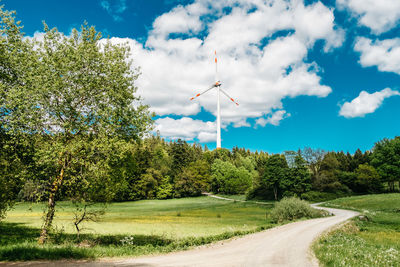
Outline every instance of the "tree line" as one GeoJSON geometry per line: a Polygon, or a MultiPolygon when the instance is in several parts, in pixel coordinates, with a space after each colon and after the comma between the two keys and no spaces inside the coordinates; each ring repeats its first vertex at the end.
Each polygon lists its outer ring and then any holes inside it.
{"type": "MultiPolygon", "coordinates": [[[[114,148],[118,153],[110,152],[111,157],[100,163],[106,165],[93,171],[82,169],[80,163],[68,176],[67,184],[56,194],[58,199],[76,199],[78,194],[85,195],[87,201],[132,201],[146,199],[164,199],[199,196],[204,192],[212,192],[222,194],[246,194],[249,199],[253,198],[278,200],[286,196],[296,196],[309,200],[316,200],[356,194],[391,192],[398,191],[400,187],[400,136],[393,139],[384,139],[376,143],[372,150],[363,153],[359,148],[354,154],[339,152],[328,152],[318,149],[306,148],[296,151],[286,151],[281,154],[272,154],[235,147],[231,149],[211,150],[197,143],[189,143],[180,139],[176,141],[167,141],[157,135],[134,141],[114,148]],[[86,186],[82,188],[81,179],[87,176],[95,176],[84,180],[86,186]]],[[[37,161],[36,154],[41,152],[47,144],[38,142],[22,144],[11,144],[4,133],[1,137],[1,175],[2,188],[6,188],[10,199],[29,201],[40,201],[48,199],[51,188],[48,178],[52,176],[47,170],[46,162],[37,161]]]]}

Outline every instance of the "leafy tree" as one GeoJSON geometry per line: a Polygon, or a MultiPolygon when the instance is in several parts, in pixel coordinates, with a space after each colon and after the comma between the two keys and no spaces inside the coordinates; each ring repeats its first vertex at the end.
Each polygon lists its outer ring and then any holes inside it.
{"type": "Polygon", "coordinates": [[[94,194],[80,194],[77,192],[94,192],[101,194],[104,200],[110,199],[113,195],[104,191],[113,189],[108,182],[107,176],[109,171],[107,159],[111,156],[117,144],[121,146],[124,141],[136,140],[149,130],[152,122],[148,107],[141,104],[140,99],[135,95],[136,89],[134,82],[138,75],[136,70],[132,70],[131,63],[127,61],[130,49],[125,45],[113,45],[109,42],[100,42],[101,35],[94,28],[84,24],[79,32],[74,28],[69,38],[54,29],[49,29],[46,24],[43,42],[33,41],[36,48],[29,51],[31,62],[24,71],[27,82],[11,88],[7,93],[6,113],[4,117],[7,121],[6,130],[15,133],[28,133],[39,136],[36,160],[43,166],[49,182],[47,209],[39,242],[45,243],[54,217],[57,195],[62,192],[73,193],[73,197],[92,198],[94,194]],[[66,186],[77,185],[88,185],[70,190],[66,186]]]}
{"type": "Polygon", "coordinates": [[[290,178],[291,182],[290,191],[300,197],[301,195],[302,194],[310,190],[311,190],[312,185],[311,180],[311,174],[306,164],[306,162],[302,157],[300,153],[298,153],[295,158],[294,161],[294,168],[291,168],[290,174],[290,178]]]}
{"type": "Polygon", "coordinates": [[[211,166],[212,178],[213,180],[212,185],[213,191],[228,194],[242,194],[246,192],[251,186],[252,178],[251,173],[242,166],[238,168],[230,162],[223,161],[217,158],[211,166]]]}
{"type": "Polygon", "coordinates": [[[17,134],[9,130],[9,125],[8,114],[13,111],[9,108],[10,92],[23,87],[25,84],[29,84],[29,80],[27,77],[32,65],[30,54],[32,46],[29,42],[23,40],[22,27],[18,21],[15,21],[15,12],[11,12],[3,9],[0,5],[0,219],[4,217],[6,212],[12,205],[19,191],[22,187],[24,179],[29,176],[26,166],[31,163],[33,150],[30,144],[28,136],[25,132],[17,134]]]}
{"type": "Polygon", "coordinates": [[[367,164],[360,164],[356,170],[355,169],[356,178],[357,176],[356,184],[355,189],[354,187],[355,192],[362,193],[378,193],[382,191],[383,187],[380,177],[378,173],[374,167],[367,164]]]}
{"type": "Polygon", "coordinates": [[[376,143],[373,149],[371,164],[375,167],[382,178],[388,185],[390,191],[395,191],[395,183],[397,180],[400,189],[400,137],[396,137],[393,139],[384,139],[376,143]]]}
{"type": "Polygon", "coordinates": [[[162,179],[162,175],[160,171],[153,168],[149,168],[135,183],[133,186],[131,194],[131,199],[135,200],[142,199],[152,199],[156,198],[157,190],[157,188],[162,179]]]}
{"type": "Polygon", "coordinates": [[[313,181],[318,178],[320,174],[322,161],[323,160],[326,153],[324,150],[320,149],[313,149],[309,147],[305,147],[301,152],[302,157],[304,158],[311,171],[313,181]]]}
{"type": "Polygon", "coordinates": [[[173,178],[179,174],[185,166],[186,167],[190,162],[194,161],[193,160],[189,145],[188,146],[187,142],[180,139],[178,139],[177,142],[172,143],[171,146],[171,150],[170,154],[172,158],[171,173],[173,178]]]}
{"type": "Polygon", "coordinates": [[[173,186],[170,182],[170,178],[169,176],[165,176],[161,181],[157,189],[156,196],[157,199],[165,199],[170,198],[173,196],[174,190],[173,186]]]}
{"type": "Polygon", "coordinates": [[[180,173],[176,179],[175,184],[175,196],[180,197],[199,196],[203,192],[209,190],[209,186],[211,177],[210,172],[210,168],[206,161],[202,160],[197,161],[192,163],[188,166],[180,173]]]}
{"type": "Polygon", "coordinates": [[[286,180],[288,173],[289,169],[285,157],[282,155],[276,154],[271,156],[267,159],[263,177],[262,178],[262,185],[273,190],[275,200],[278,200],[278,197],[282,188],[282,181],[286,180]]]}
{"type": "Polygon", "coordinates": [[[338,169],[339,167],[339,170],[346,172],[350,171],[350,161],[349,159],[343,151],[341,151],[336,153],[336,158],[339,164],[338,169]]]}
{"type": "Polygon", "coordinates": [[[333,193],[338,192],[349,192],[349,189],[339,181],[339,176],[340,172],[339,169],[340,164],[336,157],[336,152],[329,152],[325,154],[325,155],[321,163],[320,171],[320,175],[315,179],[313,183],[313,187],[318,190],[324,192],[329,192],[333,193]]]}

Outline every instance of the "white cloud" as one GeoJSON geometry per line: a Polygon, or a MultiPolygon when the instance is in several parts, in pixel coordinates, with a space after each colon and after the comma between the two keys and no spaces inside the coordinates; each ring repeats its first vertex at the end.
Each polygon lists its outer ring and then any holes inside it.
{"type": "Polygon", "coordinates": [[[174,33],[196,33],[202,29],[202,24],[199,16],[208,10],[204,7],[203,7],[196,3],[188,6],[185,8],[182,6],[178,6],[171,10],[171,11],[160,16],[154,21],[153,26],[154,29],[151,34],[156,36],[159,38],[161,37],[166,38],[169,34],[174,33]]]}
{"type": "Polygon", "coordinates": [[[317,40],[325,40],[325,50],[340,46],[343,39],[343,31],[337,30],[334,21],[333,11],[319,2],[305,6],[301,0],[271,0],[267,1],[255,0],[223,0],[219,1],[197,0],[192,4],[175,8],[156,19],[145,44],[126,38],[111,38],[112,43],[128,42],[132,49],[134,64],[141,67],[142,74],[137,82],[139,93],[157,114],[162,115],[173,114],[183,116],[196,115],[202,108],[216,115],[216,94],[213,90],[193,101],[189,101],[190,97],[210,86],[214,82],[215,68],[213,60],[213,51],[217,49],[219,75],[223,88],[240,103],[238,107],[221,95],[221,113],[223,125],[233,124],[234,127],[250,126],[248,118],[258,119],[268,115],[275,109],[283,109],[282,99],[301,95],[325,97],[331,92],[331,87],[321,84],[321,79],[318,73],[318,66],[314,63],[305,63],[308,52],[317,40]],[[223,12],[227,8],[233,9],[228,15],[223,12]],[[272,35],[277,33],[279,37],[271,39],[272,35]],[[201,35],[195,35],[200,31],[201,35]]]}
{"type": "Polygon", "coordinates": [[[391,90],[389,87],[380,91],[370,94],[368,92],[364,91],[361,92],[358,97],[357,97],[350,102],[345,102],[340,109],[339,114],[347,118],[362,117],[366,114],[373,113],[376,109],[380,107],[384,99],[396,95],[400,95],[399,91],[391,90]]]}
{"type": "Polygon", "coordinates": [[[180,119],[174,119],[168,117],[157,119],[155,122],[156,125],[155,130],[160,132],[161,135],[170,139],[176,139],[180,138],[184,140],[192,140],[196,138],[201,142],[210,142],[216,140],[216,124],[213,122],[204,122],[200,120],[194,120],[188,117],[184,117],[180,119]]]}
{"type": "Polygon", "coordinates": [[[337,0],[337,4],[339,8],[345,8],[350,10],[358,19],[360,24],[367,27],[371,29],[373,33],[379,34],[387,31],[395,27],[400,19],[400,0],[337,0]]]}
{"type": "Polygon", "coordinates": [[[291,116],[291,114],[286,112],[285,110],[279,110],[275,112],[269,117],[267,118],[260,118],[256,120],[256,124],[264,127],[266,124],[270,124],[276,126],[280,125],[280,121],[291,116]]]}
{"type": "Polygon", "coordinates": [[[362,66],[366,67],[373,66],[377,66],[380,71],[392,72],[400,74],[400,38],[389,39],[381,41],[373,41],[367,38],[362,37],[357,39],[354,49],[361,53],[360,62],[362,66]]]}
{"type": "MultiPolygon", "coordinates": [[[[197,139],[203,142],[215,140],[215,122],[204,122],[186,117],[196,115],[203,109],[216,115],[216,91],[212,90],[194,101],[188,99],[211,85],[215,78],[214,49],[218,51],[218,60],[219,78],[223,83],[222,88],[241,104],[238,107],[221,94],[221,114],[223,127],[250,127],[249,119],[255,119],[259,125],[271,124],[278,125],[279,121],[290,115],[283,110],[282,98],[293,98],[301,95],[325,97],[331,92],[331,87],[321,84],[318,65],[313,62],[306,63],[308,53],[318,39],[325,41],[325,52],[343,44],[344,32],[335,25],[333,11],[319,2],[305,6],[303,0],[195,0],[192,4],[176,7],[155,19],[145,44],[129,38],[110,38],[112,43],[127,43],[131,48],[134,69],[140,66],[142,74],[137,81],[138,92],[150,106],[151,110],[162,116],[172,114],[184,117],[175,121],[169,117],[156,120],[157,129],[165,136],[172,138],[197,139]],[[183,128],[188,129],[181,133],[183,128]]],[[[121,14],[127,9],[126,0],[102,0],[99,4],[118,21],[121,14]]],[[[35,33],[35,37],[40,40],[44,34],[35,33]]]]}

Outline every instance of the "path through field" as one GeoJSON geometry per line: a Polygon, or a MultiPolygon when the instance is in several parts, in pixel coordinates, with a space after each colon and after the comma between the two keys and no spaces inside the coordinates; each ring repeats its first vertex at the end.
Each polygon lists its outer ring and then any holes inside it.
{"type": "Polygon", "coordinates": [[[34,262],[24,263],[23,266],[42,266],[43,263],[47,266],[84,266],[88,267],[113,266],[121,266],[152,267],[161,266],[165,267],[192,266],[200,267],[204,266],[247,266],[251,267],[264,266],[318,266],[317,261],[312,256],[310,252],[310,246],[313,240],[324,231],[357,215],[359,213],[353,211],[325,208],[323,208],[336,215],[330,217],[307,220],[292,223],[253,234],[227,241],[223,241],[210,245],[201,247],[186,251],[157,256],[149,256],[119,260],[110,259],[93,262],[72,262],[66,261],[50,262],[34,262]]]}

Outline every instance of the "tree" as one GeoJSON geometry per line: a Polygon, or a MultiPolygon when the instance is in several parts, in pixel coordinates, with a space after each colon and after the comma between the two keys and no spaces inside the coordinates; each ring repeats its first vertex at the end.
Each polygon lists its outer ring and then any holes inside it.
{"type": "Polygon", "coordinates": [[[242,194],[246,192],[251,186],[252,181],[252,177],[251,173],[242,166],[238,168],[230,162],[223,161],[217,158],[211,166],[212,179],[212,183],[213,191],[228,194],[242,194]]]}
{"type": "Polygon", "coordinates": [[[383,187],[380,177],[378,173],[374,167],[367,164],[360,164],[356,170],[355,171],[357,179],[356,179],[354,191],[358,193],[378,193],[382,191],[383,187]]]}
{"type": "Polygon", "coordinates": [[[73,202],[74,206],[75,204],[75,209],[73,219],[73,223],[77,232],[77,237],[79,241],[80,237],[80,232],[84,229],[81,224],[88,221],[97,222],[99,221],[101,216],[105,214],[105,209],[106,209],[105,205],[98,207],[99,208],[94,207],[96,203],[91,203],[83,202],[83,203],[79,201],[77,202],[73,202]]]}
{"type": "Polygon", "coordinates": [[[305,147],[301,152],[302,157],[304,158],[311,171],[313,180],[317,179],[320,174],[321,166],[322,161],[326,153],[324,150],[320,149],[313,149],[309,147],[305,147]]]}
{"type": "Polygon", "coordinates": [[[289,169],[285,157],[282,155],[276,154],[271,156],[267,159],[266,164],[264,171],[264,175],[262,178],[262,182],[264,186],[273,190],[275,200],[278,200],[278,196],[279,196],[282,185],[282,181],[287,178],[289,169]]]}
{"type": "Polygon", "coordinates": [[[310,190],[312,186],[311,181],[311,174],[307,166],[305,161],[302,157],[300,153],[298,153],[295,158],[294,161],[294,166],[291,170],[290,173],[290,178],[291,182],[290,191],[297,195],[300,198],[301,194],[306,192],[310,190]]]}
{"type": "Polygon", "coordinates": [[[11,111],[9,105],[10,97],[9,92],[18,88],[22,88],[25,84],[29,84],[26,73],[29,73],[31,66],[30,53],[32,46],[29,42],[23,40],[22,27],[18,21],[15,21],[15,12],[3,10],[3,6],[0,6],[0,219],[4,217],[6,212],[12,205],[19,191],[22,187],[24,179],[29,176],[25,165],[31,163],[33,150],[25,132],[18,135],[9,130],[9,123],[7,116],[11,111]]]}
{"type": "Polygon", "coordinates": [[[178,175],[175,181],[175,196],[180,197],[199,196],[202,192],[210,190],[209,186],[211,178],[210,172],[210,168],[206,161],[202,160],[197,161],[192,163],[188,166],[184,168],[182,172],[178,175]]]}
{"type": "Polygon", "coordinates": [[[107,200],[113,195],[105,191],[113,188],[108,183],[108,159],[115,150],[116,145],[123,146],[124,142],[137,139],[150,130],[152,121],[147,106],[141,104],[140,98],[135,95],[137,88],[133,85],[138,76],[137,70],[133,70],[128,60],[129,48],[125,45],[113,45],[108,41],[101,41],[101,34],[85,23],[80,30],[73,29],[70,37],[65,36],[54,29],[49,29],[45,24],[45,33],[43,41],[33,41],[36,49],[29,50],[31,61],[25,72],[27,82],[8,90],[6,107],[9,112],[4,116],[7,121],[6,130],[15,133],[28,133],[38,137],[39,143],[36,159],[40,164],[45,166],[43,175],[47,175],[49,183],[47,208],[39,242],[45,243],[54,217],[57,195],[61,192],[73,193],[73,197],[92,197],[99,194],[107,200]],[[87,185],[83,190],[67,190],[74,184],[87,185]],[[92,194],[86,194],[88,188],[92,194]]]}
{"type": "Polygon", "coordinates": [[[329,152],[324,155],[322,162],[321,160],[320,169],[320,173],[318,177],[313,181],[313,185],[316,190],[334,193],[341,192],[348,192],[349,190],[346,185],[341,184],[339,180],[340,172],[339,167],[340,169],[340,164],[336,157],[336,152],[329,152]]]}
{"type": "Polygon", "coordinates": [[[172,143],[171,146],[171,150],[170,154],[172,158],[171,172],[171,176],[174,178],[181,172],[183,168],[187,166],[193,159],[191,154],[190,151],[189,145],[184,140],[178,139],[177,142],[172,143]]]}
{"type": "Polygon", "coordinates": [[[388,185],[390,191],[395,191],[395,183],[397,180],[400,189],[400,137],[397,136],[393,139],[384,139],[376,143],[373,149],[371,164],[375,167],[382,178],[388,185]]]}

